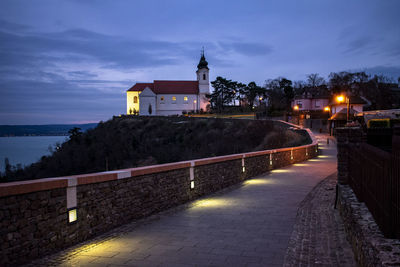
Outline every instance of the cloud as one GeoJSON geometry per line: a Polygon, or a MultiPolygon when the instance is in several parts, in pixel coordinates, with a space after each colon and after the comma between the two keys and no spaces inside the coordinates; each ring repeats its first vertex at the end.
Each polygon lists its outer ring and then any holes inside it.
{"type": "Polygon", "coordinates": [[[26,25],[11,22],[1,19],[0,20],[0,28],[2,31],[9,32],[14,32],[18,31],[20,32],[25,31],[30,29],[30,27],[26,25]]]}
{"type": "Polygon", "coordinates": [[[373,66],[375,67],[364,68],[360,70],[365,72],[371,75],[383,75],[391,78],[395,81],[397,81],[398,78],[400,78],[400,66],[373,66]]]}
{"type": "Polygon", "coordinates": [[[347,27],[341,31],[337,39],[339,45],[342,49],[342,53],[347,55],[354,54],[361,54],[367,56],[389,56],[400,57],[400,49],[399,45],[400,39],[400,35],[393,35],[393,33],[384,33],[386,32],[372,33],[374,32],[364,33],[358,32],[358,29],[355,27],[347,27]]]}
{"type": "Polygon", "coordinates": [[[221,42],[219,43],[221,47],[223,50],[231,52],[240,54],[246,56],[261,56],[266,55],[272,53],[273,50],[271,46],[267,44],[258,43],[246,42],[240,42],[234,41],[232,42],[221,42]]]}
{"type": "Polygon", "coordinates": [[[97,78],[98,76],[97,74],[91,73],[87,71],[69,71],[71,72],[67,72],[70,77],[75,78],[81,79],[84,78],[97,78]]]}

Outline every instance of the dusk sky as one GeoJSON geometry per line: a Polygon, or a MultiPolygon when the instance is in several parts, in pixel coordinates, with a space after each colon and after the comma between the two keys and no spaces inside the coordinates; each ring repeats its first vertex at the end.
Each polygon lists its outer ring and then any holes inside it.
{"type": "Polygon", "coordinates": [[[190,0],[170,1],[45,0],[0,0],[0,124],[37,124],[98,122],[126,112],[126,91],[136,82],[151,82],[155,80],[195,80],[196,67],[203,45],[210,70],[210,79],[220,76],[246,83],[253,81],[263,86],[266,79],[282,76],[294,80],[304,80],[307,74],[318,73],[326,78],[330,72],[364,70],[370,73],[384,74],[397,80],[400,75],[400,0],[355,0],[231,1],[194,1],[190,0]]]}

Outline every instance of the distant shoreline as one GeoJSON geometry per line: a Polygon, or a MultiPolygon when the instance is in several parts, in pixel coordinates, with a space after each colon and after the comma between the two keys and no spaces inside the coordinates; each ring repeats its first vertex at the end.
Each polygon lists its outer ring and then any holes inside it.
{"type": "Polygon", "coordinates": [[[90,123],[88,124],[61,124],[39,125],[0,125],[0,137],[12,137],[35,136],[68,136],[70,130],[76,127],[81,129],[82,132],[89,130],[87,129],[95,128],[99,123],[90,123]]]}
{"type": "Polygon", "coordinates": [[[0,137],[32,137],[49,136],[68,136],[68,134],[41,134],[31,135],[25,134],[27,135],[0,135],[0,137]]]}

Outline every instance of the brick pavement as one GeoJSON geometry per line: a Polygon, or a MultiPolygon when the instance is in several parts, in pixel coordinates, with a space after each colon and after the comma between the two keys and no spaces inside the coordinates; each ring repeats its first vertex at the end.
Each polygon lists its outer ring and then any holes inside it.
{"type": "MultiPolygon", "coordinates": [[[[303,163],[272,171],[218,193],[140,221],[120,227],[95,239],[34,262],[29,266],[219,266],[282,266],[292,231],[296,221],[296,215],[300,204],[310,191],[322,180],[336,171],[336,147],[332,144],[322,148],[322,156],[303,163]]],[[[320,136],[324,143],[326,143],[326,136],[320,136]]]]}
{"type": "Polygon", "coordinates": [[[285,259],[284,266],[338,266],[345,267],[356,266],[356,264],[351,246],[347,240],[342,220],[339,214],[339,211],[334,209],[335,193],[335,188],[337,180],[337,173],[329,176],[317,185],[307,196],[302,202],[297,213],[297,217],[293,232],[290,240],[285,259]]]}

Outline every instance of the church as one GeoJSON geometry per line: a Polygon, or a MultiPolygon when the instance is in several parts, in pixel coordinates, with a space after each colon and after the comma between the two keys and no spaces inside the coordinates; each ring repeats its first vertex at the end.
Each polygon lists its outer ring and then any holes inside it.
{"type": "Polygon", "coordinates": [[[188,112],[192,111],[197,112],[201,110],[205,111],[209,102],[205,95],[210,94],[209,81],[209,72],[208,63],[205,58],[204,51],[202,51],[200,60],[197,66],[197,80],[193,81],[165,80],[155,80],[151,83],[137,83],[130,88],[127,92],[127,114],[136,114],[148,116],[157,116],[180,115],[184,112],[188,112]]]}

